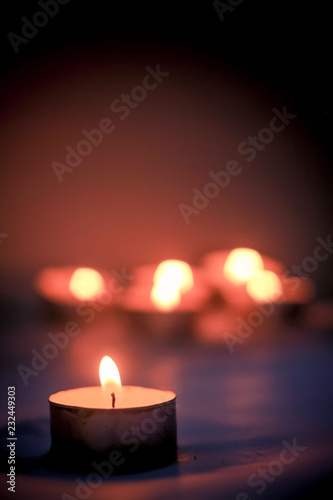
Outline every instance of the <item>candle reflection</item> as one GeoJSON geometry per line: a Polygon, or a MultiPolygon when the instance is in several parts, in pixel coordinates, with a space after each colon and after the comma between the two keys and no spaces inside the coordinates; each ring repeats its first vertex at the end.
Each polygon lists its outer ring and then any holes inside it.
{"type": "Polygon", "coordinates": [[[42,269],[35,278],[34,287],[41,297],[53,303],[72,306],[84,300],[91,301],[101,294],[106,287],[106,283],[110,276],[104,271],[99,271],[93,268],[83,267],[65,266],[67,267],[50,267],[42,269]]]}

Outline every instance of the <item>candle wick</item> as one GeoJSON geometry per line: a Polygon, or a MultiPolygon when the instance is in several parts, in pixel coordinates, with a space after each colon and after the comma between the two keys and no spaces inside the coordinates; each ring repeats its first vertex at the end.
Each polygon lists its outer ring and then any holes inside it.
{"type": "Polygon", "coordinates": [[[115,408],[115,403],[116,399],[115,394],[114,392],[111,393],[112,401],[112,408],[115,408]]]}

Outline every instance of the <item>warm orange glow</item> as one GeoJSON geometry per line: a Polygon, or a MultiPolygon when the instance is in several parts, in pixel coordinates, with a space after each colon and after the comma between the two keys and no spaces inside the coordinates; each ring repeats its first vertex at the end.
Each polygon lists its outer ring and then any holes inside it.
{"type": "Polygon", "coordinates": [[[314,284],[312,280],[308,278],[301,278],[294,276],[286,276],[284,273],[281,277],[283,292],[283,301],[287,303],[300,303],[298,304],[307,303],[315,297],[315,288],[314,284]]]}
{"type": "Polygon", "coordinates": [[[85,300],[92,299],[102,292],[104,288],[104,281],[101,275],[96,270],[89,268],[79,268],[75,270],[70,280],[69,286],[70,290],[75,297],[80,300],[85,300]]]}
{"type": "Polygon", "coordinates": [[[159,285],[160,286],[155,285],[152,289],[151,294],[151,299],[155,305],[157,305],[160,309],[167,310],[173,309],[175,307],[179,304],[181,300],[181,296],[178,288],[166,287],[159,285]]]}
{"type": "Polygon", "coordinates": [[[121,381],[119,372],[117,367],[113,360],[108,356],[104,356],[100,363],[99,372],[100,381],[104,391],[110,394],[113,390],[118,392],[121,387],[121,381]]]}
{"type": "Polygon", "coordinates": [[[166,310],[172,309],[180,303],[181,299],[181,294],[186,292],[193,287],[193,274],[189,265],[185,262],[178,260],[166,260],[161,263],[156,270],[153,278],[154,284],[151,293],[151,299],[154,304],[161,309],[166,310]]]}
{"type": "Polygon", "coordinates": [[[258,302],[268,302],[276,300],[281,296],[282,292],[282,286],[280,278],[272,271],[265,270],[261,270],[254,275],[248,282],[246,286],[248,292],[252,299],[258,302]]]}
{"type": "Polygon", "coordinates": [[[157,268],[154,275],[154,284],[164,283],[162,284],[177,287],[180,291],[185,292],[193,287],[193,276],[191,268],[186,262],[178,260],[166,260],[161,263],[157,268]]]}
{"type": "Polygon", "coordinates": [[[231,282],[237,285],[245,283],[260,270],[263,269],[263,261],[259,253],[253,249],[243,248],[238,248],[231,251],[225,262],[223,271],[226,278],[231,282]]]}

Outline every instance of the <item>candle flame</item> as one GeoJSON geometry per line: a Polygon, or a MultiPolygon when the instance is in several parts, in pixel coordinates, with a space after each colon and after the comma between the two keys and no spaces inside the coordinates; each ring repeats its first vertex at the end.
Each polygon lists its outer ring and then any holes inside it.
{"type": "Polygon", "coordinates": [[[70,280],[69,287],[70,290],[75,297],[80,300],[87,300],[92,299],[102,292],[105,287],[103,279],[99,272],[93,269],[89,268],[77,268],[74,272],[70,280]]]}
{"type": "Polygon", "coordinates": [[[193,274],[189,265],[185,262],[178,260],[165,260],[156,269],[153,280],[154,284],[151,293],[151,300],[156,306],[163,310],[170,310],[176,307],[181,302],[181,294],[186,292],[193,287],[193,274]]]}
{"type": "Polygon", "coordinates": [[[259,271],[263,269],[263,261],[259,253],[253,249],[243,248],[238,248],[231,251],[225,262],[223,271],[226,278],[235,285],[239,285],[245,283],[259,271]]]}
{"type": "Polygon", "coordinates": [[[261,270],[254,275],[247,283],[246,287],[249,294],[254,301],[261,303],[268,302],[276,300],[281,296],[282,292],[282,284],[280,279],[277,274],[272,271],[266,270],[261,270]]]}
{"type": "Polygon", "coordinates": [[[119,372],[117,367],[114,361],[108,356],[104,356],[100,363],[99,372],[100,381],[104,391],[111,394],[111,392],[118,392],[121,388],[121,381],[119,372]]]}

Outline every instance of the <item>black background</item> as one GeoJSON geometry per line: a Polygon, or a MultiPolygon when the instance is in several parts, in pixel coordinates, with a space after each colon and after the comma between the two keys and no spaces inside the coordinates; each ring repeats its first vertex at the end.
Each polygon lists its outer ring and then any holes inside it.
{"type": "Polygon", "coordinates": [[[19,54],[15,54],[7,37],[8,32],[19,34],[22,27],[21,17],[26,16],[29,20],[40,7],[36,1],[21,2],[17,1],[7,2],[3,6],[1,33],[3,54],[2,71],[7,72],[41,52],[47,52],[55,48],[101,41],[107,43],[126,42],[134,46],[139,41],[151,44],[159,42],[192,48],[204,53],[206,57],[228,62],[257,76],[269,85],[277,88],[299,107],[314,125],[323,139],[328,143],[331,135],[331,52],[332,42],[331,17],[329,4],[297,1],[287,2],[276,1],[244,0],[230,12],[225,11],[222,23],[212,1],[185,2],[108,2],[104,1],[82,2],[71,0],[68,4],[60,6],[58,14],[26,45],[21,44],[19,54]]]}

